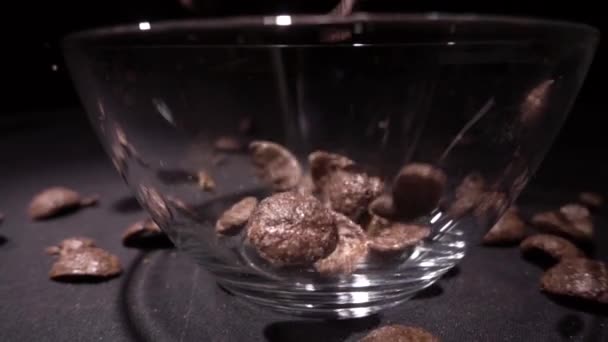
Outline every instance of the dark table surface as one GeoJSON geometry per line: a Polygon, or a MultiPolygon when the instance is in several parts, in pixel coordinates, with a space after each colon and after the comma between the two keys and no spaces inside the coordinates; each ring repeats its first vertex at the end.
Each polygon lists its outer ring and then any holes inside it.
{"type": "MultiPolygon", "coordinates": [[[[402,305],[369,318],[341,321],[318,321],[276,314],[251,306],[219,288],[208,273],[194,264],[189,258],[172,249],[146,252],[121,246],[121,235],[128,224],[145,216],[101,150],[82,113],[78,109],[48,113],[25,113],[0,124],[0,153],[3,161],[0,167],[0,210],[6,217],[0,228],[0,341],[326,341],[355,341],[376,326],[392,323],[418,325],[430,330],[446,341],[608,341],[606,313],[596,308],[572,305],[550,299],[540,293],[538,283],[542,270],[522,259],[517,248],[490,248],[471,244],[462,263],[436,284],[402,305]],[[98,245],[119,256],[126,271],[118,278],[97,284],[70,284],[53,282],[47,278],[53,258],[44,254],[44,248],[71,236],[87,236],[96,240],[98,245]],[[101,205],[44,222],[30,222],[26,216],[26,208],[33,194],[51,185],[65,185],[86,193],[98,193],[101,197],[101,205]]],[[[520,205],[528,211],[569,201],[580,190],[587,188],[604,191],[601,181],[606,169],[604,164],[581,168],[581,163],[598,163],[594,151],[575,151],[559,150],[559,157],[551,153],[533,184],[521,198],[520,205]]],[[[606,260],[608,235],[605,215],[596,214],[597,257],[606,260]]]]}

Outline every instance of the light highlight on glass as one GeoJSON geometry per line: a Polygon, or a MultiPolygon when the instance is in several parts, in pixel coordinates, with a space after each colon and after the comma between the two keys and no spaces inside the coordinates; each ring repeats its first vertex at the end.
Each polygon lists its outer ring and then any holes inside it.
{"type": "Polygon", "coordinates": [[[139,29],[142,31],[150,30],[151,28],[151,26],[149,22],[140,22],[139,25],[139,29]]]}
{"type": "Polygon", "coordinates": [[[291,16],[287,15],[280,15],[275,17],[275,24],[281,26],[288,26],[292,24],[291,16]]]}
{"type": "Polygon", "coordinates": [[[436,215],[431,218],[430,223],[433,224],[437,222],[442,215],[441,211],[440,213],[439,211],[436,215]]]}

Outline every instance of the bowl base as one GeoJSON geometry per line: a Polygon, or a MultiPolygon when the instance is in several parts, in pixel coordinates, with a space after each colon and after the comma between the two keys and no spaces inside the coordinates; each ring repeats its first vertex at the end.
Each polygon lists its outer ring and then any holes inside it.
{"type": "Polygon", "coordinates": [[[226,290],[255,305],[281,313],[296,316],[323,319],[346,319],[366,317],[377,313],[381,311],[398,305],[408,300],[418,292],[431,285],[434,281],[423,283],[414,288],[408,289],[389,295],[384,291],[363,291],[344,293],[329,293],[322,299],[318,298],[316,302],[312,302],[308,296],[295,292],[289,294],[289,298],[277,298],[272,293],[264,294],[239,287],[220,283],[226,290]],[[374,300],[371,298],[379,298],[374,300]]]}
{"type": "Polygon", "coordinates": [[[344,319],[364,317],[403,303],[420,291],[430,286],[459,262],[464,256],[466,246],[462,230],[453,229],[417,247],[410,253],[396,260],[397,265],[386,265],[392,270],[379,269],[372,263],[363,264],[352,275],[333,279],[312,279],[304,276],[299,278],[294,275],[285,278],[262,282],[245,277],[235,277],[233,273],[215,272],[219,283],[226,290],[256,305],[283,313],[299,316],[330,319],[344,319]]]}

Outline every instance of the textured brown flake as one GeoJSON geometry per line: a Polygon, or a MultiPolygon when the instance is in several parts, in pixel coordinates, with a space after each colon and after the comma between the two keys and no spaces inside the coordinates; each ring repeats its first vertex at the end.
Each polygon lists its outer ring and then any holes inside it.
{"type": "Polygon", "coordinates": [[[51,279],[59,281],[102,280],[114,277],[120,274],[122,270],[119,260],[117,257],[102,249],[95,246],[93,240],[86,238],[77,237],[63,240],[58,246],[48,248],[47,252],[58,255],[58,258],[52,266],[49,275],[51,279]]]}
{"type": "Polygon", "coordinates": [[[258,203],[258,200],[254,197],[245,197],[225,211],[217,221],[216,224],[216,232],[221,234],[230,235],[237,234],[246,224],[258,203]]]}
{"type": "Polygon", "coordinates": [[[98,197],[95,195],[83,198],[79,193],[71,189],[64,187],[51,187],[34,196],[29,206],[28,211],[30,218],[37,220],[49,218],[58,215],[62,213],[82,207],[94,205],[98,202],[98,197]]]}
{"type": "Polygon", "coordinates": [[[387,253],[389,254],[402,252],[418,243],[430,235],[430,228],[426,226],[411,224],[406,224],[395,222],[391,222],[388,226],[369,232],[369,246],[370,250],[380,253],[387,253]]]}
{"type": "Polygon", "coordinates": [[[322,188],[327,178],[332,174],[338,170],[346,169],[346,167],[354,165],[353,161],[346,157],[338,154],[331,153],[324,151],[315,151],[309,155],[308,160],[309,161],[311,177],[313,182],[318,188],[322,188]]]}
{"type": "Polygon", "coordinates": [[[66,239],[62,240],[58,246],[52,246],[47,248],[46,251],[49,254],[63,254],[72,252],[82,248],[93,247],[95,246],[95,242],[92,239],[84,237],[73,237],[66,239]]]}
{"type": "Polygon", "coordinates": [[[567,258],[545,272],[541,279],[541,289],[546,292],[556,295],[572,297],[608,304],[608,269],[606,263],[582,258],[567,258]]]}
{"type": "Polygon", "coordinates": [[[587,209],[579,205],[571,205],[564,206],[558,211],[550,211],[538,213],[533,216],[531,221],[533,225],[542,231],[549,233],[558,235],[578,241],[589,241],[593,236],[593,224],[589,213],[587,209]]]}
{"type": "Polygon", "coordinates": [[[464,178],[460,185],[456,188],[454,201],[450,206],[447,213],[454,217],[460,217],[468,213],[475,208],[482,198],[485,191],[486,185],[484,178],[479,173],[471,173],[464,178]]]}
{"type": "Polygon", "coordinates": [[[553,262],[567,258],[580,257],[585,257],[584,253],[571,242],[558,236],[547,234],[536,234],[525,239],[520,245],[522,253],[531,257],[536,257],[543,258],[547,256],[551,258],[553,262]]]}
{"type": "Polygon", "coordinates": [[[251,216],[247,225],[247,239],[254,246],[261,257],[275,266],[310,265],[316,261],[329,255],[336,247],[338,236],[333,214],[313,197],[302,195],[295,192],[282,192],[269,197],[261,201],[251,216]]]}
{"type": "Polygon", "coordinates": [[[334,210],[345,215],[354,220],[358,220],[366,210],[371,201],[380,195],[384,187],[383,183],[379,178],[370,176],[363,172],[349,166],[348,168],[335,171],[329,175],[320,190],[322,200],[326,203],[334,210]]]}
{"type": "Polygon", "coordinates": [[[128,247],[145,248],[163,248],[172,246],[171,242],[167,236],[153,220],[149,219],[141,220],[134,223],[127,228],[123,234],[123,245],[128,247]]]}
{"type": "Polygon", "coordinates": [[[504,193],[495,191],[483,193],[480,198],[473,211],[473,213],[476,218],[479,225],[483,227],[487,225],[492,221],[506,209],[509,205],[506,195],[504,193]]]}
{"type": "Polygon", "coordinates": [[[488,245],[507,244],[516,243],[520,241],[524,238],[526,233],[525,224],[519,216],[517,208],[512,207],[505,212],[505,213],[493,227],[486,234],[483,239],[483,243],[488,245]]]}
{"type": "Polygon", "coordinates": [[[393,204],[396,215],[403,219],[413,219],[428,214],[437,207],[442,196],[445,186],[447,178],[443,171],[429,164],[419,163],[414,163],[406,165],[402,168],[394,180],[392,188],[393,204]]]}
{"type": "Polygon", "coordinates": [[[441,340],[429,332],[421,328],[401,325],[388,325],[375,329],[358,342],[438,342],[441,340]]]}
{"type": "Polygon", "coordinates": [[[284,191],[292,189],[298,185],[302,176],[302,171],[299,162],[291,152],[281,145],[267,141],[254,141],[249,146],[252,157],[252,162],[256,170],[256,175],[263,181],[272,186],[275,191],[284,191]]]}
{"type": "Polygon", "coordinates": [[[366,234],[359,225],[350,220],[349,218],[339,213],[333,212],[338,232],[338,242],[334,251],[326,257],[314,263],[314,267],[320,274],[328,276],[337,275],[347,275],[352,273],[360,262],[364,260],[367,254],[367,241],[366,234]]]}

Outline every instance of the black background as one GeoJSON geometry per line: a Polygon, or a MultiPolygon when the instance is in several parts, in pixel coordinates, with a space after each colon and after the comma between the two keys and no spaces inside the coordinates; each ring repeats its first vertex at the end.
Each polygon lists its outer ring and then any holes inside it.
{"type": "MultiPolygon", "coordinates": [[[[89,28],[116,24],[169,19],[217,17],[239,15],[274,14],[314,14],[327,13],[338,4],[339,0],[220,0],[121,0],[51,1],[31,0],[3,2],[0,6],[0,39],[2,50],[0,54],[0,81],[4,87],[0,97],[0,136],[28,134],[32,126],[43,128],[53,124],[53,116],[62,116],[69,120],[75,119],[86,126],[80,107],[79,101],[66,69],[60,46],[62,38],[69,33],[89,28]]],[[[608,190],[608,184],[602,177],[608,170],[601,148],[604,142],[603,116],[606,111],[604,86],[606,79],[603,72],[606,68],[605,45],[601,42],[584,85],[573,110],[535,179],[546,183],[608,190]],[[555,168],[565,169],[558,173],[564,177],[556,177],[555,168]]],[[[580,22],[596,27],[602,33],[606,27],[605,12],[599,1],[562,2],[552,1],[512,1],[504,2],[473,0],[449,1],[425,0],[358,0],[354,11],[377,12],[423,12],[472,13],[527,16],[580,22]]]]}
{"type": "MultiPolygon", "coordinates": [[[[326,13],[336,6],[338,0],[293,0],[289,1],[253,0],[129,0],[46,1],[33,0],[3,3],[0,12],[3,18],[1,66],[4,88],[0,110],[0,129],[5,133],[33,121],[18,120],[25,113],[37,112],[77,107],[79,103],[65,67],[60,47],[61,38],[71,32],[93,27],[137,21],[254,14],[303,13],[326,13]],[[57,65],[57,70],[53,71],[53,65],[57,65]]],[[[449,1],[360,0],[356,6],[356,10],[372,12],[420,12],[435,11],[455,13],[483,13],[530,16],[583,22],[604,31],[606,24],[604,11],[599,2],[514,1],[504,2],[471,0],[449,1]]],[[[604,129],[601,124],[601,117],[606,108],[603,99],[604,78],[602,71],[606,67],[605,49],[601,43],[593,64],[575,107],[552,152],[574,149],[589,153],[603,143],[604,129]]]]}
{"type": "MultiPolygon", "coordinates": [[[[16,134],[32,125],[44,127],[49,122],[42,119],[43,113],[62,111],[67,108],[78,108],[79,102],[66,70],[60,47],[61,39],[68,33],[88,28],[122,23],[198,17],[210,17],[238,15],[294,13],[326,13],[336,6],[338,0],[292,0],[288,1],[266,0],[129,0],[46,1],[30,0],[31,1],[3,2],[0,12],[3,18],[1,32],[2,51],[0,55],[1,79],[4,89],[1,96],[0,117],[0,134],[16,134]]],[[[601,147],[603,143],[604,129],[601,119],[606,110],[604,89],[605,79],[603,72],[606,62],[604,44],[601,44],[574,109],[540,172],[552,177],[551,160],[560,159],[560,167],[564,166],[564,156],[573,156],[586,161],[584,165],[569,165],[573,170],[585,169],[599,176],[604,173],[601,147]]],[[[602,32],[606,26],[605,13],[599,2],[513,1],[503,2],[472,0],[450,1],[420,0],[359,0],[355,10],[371,12],[422,12],[435,11],[453,13],[483,13],[538,17],[576,21],[595,26],[602,32]]],[[[593,186],[604,188],[602,182],[593,186]]],[[[571,164],[581,162],[572,159],[571,164]]],[[[569,178],[558,181],[570,182],[569,178]]]]}
{"type": "MultiPolygon", "coordinates": [[[[8,86],[2,97],[3,105],[1,111],[3,115],[34,109],[48,109],[75,106],[78,102],[64,66],[63,59],[59,46],[62,37],[68,33],[88,28],[115,24],[166,19],[254,14],[301,13],[325,13],[331,10],[339,1],[301,0],[280,1],[272,0],[229,0],[128,0],[48,1],[32,0],[2,3],[0,12],[3,18],[1,66],[3,83],[8,86]],[[58,64],[58,71],[53,72],[52,64],[58,64]]],[[[599,2],[593,2],[519,1],[500,2],[475,0],[447,1],[361,0],[356,8],[362,11],[379,12],[420,12],[435,11],[457,13],[483,13],[530,16],[578,21],[592,25],[603,31],[606,25],[605,14],[599,2]]],[[[580,96],[577,109],[588,104],[603,106],[601,88],[604,81],[600,72],[605,64],[604,49],[601,45],[586,84],[580,96]]],[[[596,115],[587,110],[582,110],[569,122],[568,135],[587,129],[600,129],[594,124],[596,115]]],[[[572,136],[568,143],[584,145],[593,145],[594,134],[584,134],[577,138],[572,136]]]]}

